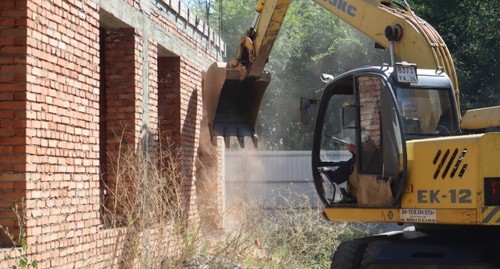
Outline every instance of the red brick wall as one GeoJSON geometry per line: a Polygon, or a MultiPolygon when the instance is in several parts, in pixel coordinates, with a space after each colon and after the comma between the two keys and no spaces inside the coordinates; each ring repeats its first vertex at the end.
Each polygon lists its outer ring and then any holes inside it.
{"type": "MultiPolygon", "coordinates": [[[[0,36],[0,65],[0,153],[0,225],[9,229],[10,233],[18,234],[18,222],[12,208],[26,196],[26,171],[34,168],[26,165],[26,127],[27,115],[26,69],[26,53],[27,49],[26,42],[27,37],[26,22],[27,13],[25,9],[25,3],[18,1],[1,1],[0,5],[1,23],[0,36]]],[[[5,236],[4,231],[0,231],[0,245],[9,246],[12,242],[5,236]]]]}
{"type": "Polygon", "coordinates": [[[159,110],[160,104],[164,103],[163,99],[159,103],[159,77],[162,75],[159,71],[159,67],[158,44],[153,38],[149,38],[147,52],[148,50],[148,71],[147,75],[148,89],[147,88],[148,96],[147,101],[149,110],[144,112],[147,114],[149,130],[147,140],[148,138],[148,146],[150,147],[149,154],[154,154],[152,147],[158,142],[159,138],[159,110]]]}
{"type": "MultiPolygon", "coordinates": [[[[101,56],[104,63],[101,67],[104,75],[101,79],[102,94],[99,98],[106,98],[99,116],[104,118],[105,126],[100,127],[106,129],[101,135],[105,135],[105,147],[100,146],[100,150],[105,150],[105,154],[101,158],[105,156],[106,160],[105,174],[102,175],[101,190],[104,195],[104,205],[107,210],[113,211],[114,216],[118,217],[124,213],[125,207],[112,191],[116,186],[116,171],[125,169],[117,164],[122,152],[134,151],[139,150],[143,109],[142,102],[141,71],[142,63],[137,55],[141,55],[141,36],[132,28],[121,28],[117,29],[107,29],[100,34],[103,41],[101,56]]],[[[105,220],[107,226],[109,221],[108,216],[100,216],[105,220]]],[[[137,180],[133,178],[121,178],[122,180],[137,180]]],[[[132,181],[126,183],[133,185],[132,181]]]]}
{"type": "Polygon", "coordinates": [[[26,164],[30,166],[26,174],[26,228],[28,243],[28,253],[33,253],[32,260],[39,260],[41,268],[62,268],[66,265],[77,264],[85,265],[90,257],[97,255],[96,238],[100,223],[99,214],[99,153],[98,149],[99,53],[98,7],[92,1],[78,2],[53,2],[27,1],[27,82],[26,91],[27,95],[26,164]]]}
{"type": "Polygon", "coordinates": [[[189,215],[192,220],[198,218],[197,206],[195,180],[190,180],[196,178],[195,173],[195,163],[197,156],[197,151],[199,144],[199,136],[200,132],[199,128],[202,116],[202,110],[201,89],[202,83],[201,68],[194,65],[185,59],[181,59],[181,72],[180,77],[181,87],[180,104],[181,102],[180,115],[180,127],[182,142],[181,147],[182,157],[182,161],[181,165],[184,177],[182,184],[183,192],[188,198],[186,207],[189,208],[189,215]]]}
{"type": "MultiPolygon", "coordinates": [[[[191,37],[159,13],[144,16],[167,30],[186,46],[200,53],[190,56],[160,57],[158,40],[132,27],[118,29],[101,24],[99,6],[93,1],[0,1],[1,23],[0,55],[0,224],[16,227],[17,222],[10,208],[24,200],[25,209],[22,213],[27,239],[27,259],[39,261],[39,268],[107,268],[118,263],[112,258],[122,252],[124,232],[122,228],[108,228],[103,225],[101,194],[103,186],[100,182],[103,149],[109,154],[117,150],[117,139],[125,131],[125,141],[137,150],[145,140],[155,142],[164,124],[171,133],[180,153],[183,192],[191,221],[197,220],[195,162],[199,140],[199,125],[201,117],[201,72],[203,68],[197,60],[188,57],[204,57],[213,61],[217,57],[191,37]],[[175,84],[170,85],[167,101],[161,96],[165,93],[162,64],[169,63],[175,84]],[[100,59],[100,26],[105,26],[105,59],[100,59]],[[99,123],[105,117],[105,147],[101,146],[99,123]],[[105,97],[99,93],[103,77],[105,81],[105,97]],[[100,109],[102,97],[106,101],[104,110],[100,109]]],[[[19,258],[18,251],[3,247],[0,251],[0,268],[11,267],[19,258]]],[[[138,1],[122,0],[123,4],[141,11],[138,1]]],[[[163,45],[168,51],[168,44],[163,45]]]]}
{"type": "Polygon", "coordinates": [[[160,101],[158,104],[158,111],[159,129],[161,137],[168,138],[179,147],[181,142],[180,131],[180,109],[181,105],[180,100],[180,57],[158,57],[158,97],[160,101]]]}
{"type": "Polygon", "coordinates": [[[158,90],[159,99],[162,100],[158,104],[158,110],[159,126],[161,137],[170,139],[174,144],[175,150],[179,152],[181,171],[183,176],[182,187],[182,192],[186,199],[186,208],[188,209],[191,219],[197,218],[196,205],[196,191],[194,177],[195,179],[195,163],[199,141],[199,128],[201,120],[201,70],[188,62],[178,57],[160,57],[158,60],[158,71],[159,75],[158,90]]]}
{"type": "Polygon", "coordinates": [[[136,34],[134,28],[127,28],[125,29],[110,29],[106,30],[104,53],[105,55],[105,70],[102,70],[105,74],[106,113],[106,125],[107,151],[111,154],[118,152],[120,145],[129,144],[135,146],[137,145],[140,130],[142,109],[141,98],[142,90],[140,86],[137,69],[140,65],[137,60],[136,45],[140,39],[136,34]]]}
{"type": "Polygon", "coordinates": [[[376,146],[380,146],[381,140],[380,131],[381,125],[380,104],[381,86],[382,86],[380,78],[374,77],[360,77],[358,79],[360,100],[361,136],[362,143],[368,140],[373,141],[376,146]]]}

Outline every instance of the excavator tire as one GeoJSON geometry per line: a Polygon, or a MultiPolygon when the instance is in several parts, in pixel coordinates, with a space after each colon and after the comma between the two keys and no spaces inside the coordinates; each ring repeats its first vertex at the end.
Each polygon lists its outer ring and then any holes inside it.
{"type": "Polygon", "coordinates": [[[359,268],[364,268],[370,265],[376,259],[384,245],[388,244],[389,242],[385,240],[375,240],[367,244],[361,262],[361,267],[359,268]]]}
{"type": "Polygon", "coordinates": [[[351,240],[343,242],[339,245],[334,253],[332,258],[331,269],[355,269],[360,268],[362,259],[364,254],[367,243],[365,240],[351,240]]]}

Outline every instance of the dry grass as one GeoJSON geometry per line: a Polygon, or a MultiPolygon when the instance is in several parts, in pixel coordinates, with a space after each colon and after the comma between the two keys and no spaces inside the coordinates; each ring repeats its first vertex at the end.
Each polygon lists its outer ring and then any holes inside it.
{"type": "Polygon", "coordinates": [[[275,210],[265,210],[253,207],[245,207],[244,203],[240,203],[244,213],[240,214],[241,220],[232,238],[243,241],[233,244],[241,247],[230,252],[236,261],[241,261],[244,265],[255,268],[329,268],[333,251],[341,241],[366,235],[366,231],[346,223],[332,223],[324,219],[317,208],[311,208],[307,197],[298,194],[294,196],[282,197],[286,202],[283,208],[275,210]]]}
{"type": "Polygon", "coordinates": [[[27,218],[25,213],[26,207],[24,198],[21,202],[15,203],[12,209],[16,217],[18,228],[12,233],[9,227],[5,227],[0,224],[0,231],[2,231],[6,237],[8,237],[10,241],[9,245],[14,252],[12,257],[7,256],[7,259],[13,259],[14,264],[11,268],[15,269],[19,269],[38,268],[38,261],[32,260],[28,253],[28,245],[26,227],[26,222],[27,218]]]}
{"type": "Polygon", "coordinates": [[[341,240],[364,235],[364,231],[360,231],[345,223],[332,224],[321,217],[318,209],[310,208],[310,204],[305,197],[282,198],[290,202],[290,206],[280,210],[268,211],[248,206],[242,202],[231,209],[238,211],[237,221],[221,234],[210,234],[202,227],[213,227],[212,218],[203,218],[203,212],[216,212],[211,208],[200,208],[200,222],[188,224],[185,200],[181,192],[181,177],[176,153],[172,151],[171,145],[167,143],[147,154],[122,146],[113,159],[114,168],[108,178],[107,192],[105,196],[104,221],[108,227],[121,227],[121,236],[117,239],[114,260],[109,267],[122,268],[240,268],[244,266],[248,268],[329,268],[333,251],[341,240]],[[194,262],[197,257],[203,257],[203,262],[194,262]],[[122,252],[118,246],[124,246],[122,252]],[[297,207],[297,203],[305,205],[297,207]]]}
{"type": "Polygon", "coordinates": [[[120,228],[120,235],[117,239],[112,266],[118,268],[179,268],[186,259],[197,247],[198,226],[189,227],[187,215],[186,201],[181,192],[182,179],[176,153],[170,143],[164,143],[146,153],[121,144],[117,153],[110,157],[111,168],[108,172],[104,195],[103,221],[108,228],[120,228]]]}

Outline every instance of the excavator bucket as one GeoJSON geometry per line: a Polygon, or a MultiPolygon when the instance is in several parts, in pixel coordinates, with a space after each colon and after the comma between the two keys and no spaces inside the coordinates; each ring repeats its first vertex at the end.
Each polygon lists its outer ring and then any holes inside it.
{"type": "Polygon", "coordinates": [[[264,93],[270,81],[270,73],[266,71],[258,78],[248,77],[240,80],[238,69],[228,68],[226,63],[222,62],[216,62],[209,67],[205,75],[203,86],[203,103],[210,132],[211,137],[223,136],[225,141],[226,147],[229,147],[231,135],[237,137],[241,147],[244,147],[244,137],[251,137],[255,147],[257,147],[258,139],[255,130],[256,121],[261,101],[264,93]]]}

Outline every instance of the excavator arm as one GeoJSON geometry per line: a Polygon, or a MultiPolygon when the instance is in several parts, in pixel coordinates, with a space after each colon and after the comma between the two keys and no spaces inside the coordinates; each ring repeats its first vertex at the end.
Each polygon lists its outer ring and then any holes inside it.
{"type": "Polygon", "coordinates": [[[264,69],[273,46],[280,30],[291,0],[259,0],[256,6],[256,12],[252,24],[246,32],[240,39],[236,58],[228,62],[217,62],[212,64],[206,72],[203,84],[203,103],[205,110],[204,121],[206,125],[201,128],[208,127],[211,137],[223,136],[227,147],[229,147],[229,140],[231,136],[237,136],[241,147],[244,147],[244,137],[252,137],[253,143],[257,147],[258,139],[255,132],[255,123],[262,98],[271,78],[270,73],[264,69]]]}
{"type": "Polygon", "coordinates": [[[404,61],[415,63],[421,68],[434,69],[443,68],[451,80],[456,90],[456,96],[458,101],[458,81],[452,58],[444,41],[438,33],[432,26],[412,12],[408,4],[405,5],[397,4],[393,1],[347,0],[314,0],[315,2],[372,39],[378,44],[385,48],[389,48],[391,36],[395,39],[394,47],[396,56],[400,61],[404,61]]]}
{"type": "MultiPolygon", "coordinates": [[[[257,138],[255,131],[255,125],[260,103],[271,78],[270,73],[264,69],[290,4],[292,0],[259,0],[256,6],[256,14],[250,27],[240,39],[238,52],[236,58],[227,63],[217,62],[210,66],[205,75],[203,87],[203,96],[205,111],[205,121],[212,137],[223,136],[228,147],[230,136],[237,136],[241,146],[244,146],[244,137],[251,136],[256,146],[257,138]]],[[[453,62],[446,45],[434,28],[413,13],[408,5],[397,4],[393,1],[371,0],[312,0],[339,18],[374,40],[379,45],[387,49],[392,45],[397,59],[393,60],[415,63],[421,68],[436,69],[439,73],[444,70],[453,82],[457,103],[459,99],[458,82],[453,62]]]]}

